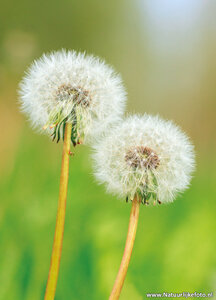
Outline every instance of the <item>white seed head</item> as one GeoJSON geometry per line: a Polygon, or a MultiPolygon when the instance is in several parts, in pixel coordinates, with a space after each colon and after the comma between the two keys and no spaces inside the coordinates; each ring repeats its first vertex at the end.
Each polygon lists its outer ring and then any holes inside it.
{"type": "Polygon", "coordinates": [[[63,50],[44,55],[39,59],[33,62],[20,85],[19,91],[22,110],[27,114],[33,126],[40,131],[43,127],[48,134],[52,132],[56,135],[61,131],[65,122],[71,122],[73,126],[75,143],[80,139],[85,140],[91,139],[103,133],[106,128],[114,125],[123,115],[126,99],[126,94],[120,76],[115,73],[113,69],[98,58],[73,51],[67,51],[63,50]]]}
{"type": "Polygon", "coordinates": [[[175,125],[170,121],[166,121],[156,116],[151,116],[146,114],[143,116],[133,116],[129,117],[94,146],[93,158],[95,163],[95,173],[97,180],[101,183],[105,183],[108,191],[117,194],[121,197],[126,197],[132,200],[137,193],[143,203],[148,204],[165,203],[173,201],[177,193],[185,190],[188,186],[191,178],[191,174],[194,169],[194,150],[192,145],[187,136],[175,125]]]}

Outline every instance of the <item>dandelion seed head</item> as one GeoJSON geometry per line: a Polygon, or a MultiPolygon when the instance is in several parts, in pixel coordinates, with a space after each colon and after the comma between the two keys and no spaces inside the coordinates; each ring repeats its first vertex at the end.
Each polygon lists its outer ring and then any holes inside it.
{"type": "Polygon", "coordinates": [[[45,54],[39,59],[33,62],[21,83],[19,92],[22,111],[26,113],[33,127],[40,131],[43,127],[49,135],[57,125],[67,122],[71,122],[76,131],[77,139],[81,139],[84,141],[92,140],[96,136],[100,135],[105,131],[107,127],[112,127],[120,120],[124,112],[126,97],[126,93],[121,78],[113,69],[98,58],[84,53],[78,53],[74,51],[67,51],[63,50],[49,54],[45,54]]]}
{"type": "Polygon", "coordinates": [[[143,203],[147,204],[164,203],[172,202],[178,193],[183,192],[189,185],[195,162],[193,146],[188,138],[173,122],[164,120],[157,116],[151,116],[146,114],[143,116],[133,116],[129,117],[97,143],[94,147],[93,157],[95,164],[94,169],[97,180],[101,183],[105,183],[108,191],[123,197],[127,197],[132,200],[137,193],[140,196],[143,203]]]}

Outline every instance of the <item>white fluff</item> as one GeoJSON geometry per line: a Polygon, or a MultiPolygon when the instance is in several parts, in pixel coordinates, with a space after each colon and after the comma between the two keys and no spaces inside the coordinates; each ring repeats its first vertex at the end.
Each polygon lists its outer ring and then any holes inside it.
{"type": "Polygon", "coordinates": [[[20,85],[20,91],[19,91],[22,110],[27,114],[34,128],[41,130],[45,125],[47,133],[51,132],[49,126],[52,126],[54,121],[61,122],[64,118],[68,116],[68,122],[72,120],[74,116],[70,113],[76,105],[77,123],[79,134],[85,140],[97,136],[109,127],[114,125],[122,116],[124,111],[126,99],[126,93],[121,80],[120,76],[115,73],[113,69],[98,58],[73,51],[67,51],[63,50],[49,54],[45,54],[39,59],[33,62],[20,85]],[[86,96],[89,106],[75,104],[73,91],[68,93],[69,89],[74,89],[80,93],[79,97],[84,98],[86,92],[86,96]]]}
{"type": "Polygon", "coordinates": [[[132,200],[136,194],[143,190],[147,193],[155,193],[156,196],[145,202],[146,204],[160,202],[165,203],[173,201],[177,193],[185,190],[188,186],[191,178],[191,174],[194,169],[194,150],[192,145],[187,136],[176,126],[170,121],[166,121],[157,116],[151,116],[146,114],[143,116],[133,116],[129,117],[94,146],[93,158],[95,163],[95,173],[97,180],[101,183],[105,183],[108,191],[117,194],[121,197],[128,197],[132,200]],[[144,161],[147,167],[143,165],[140,167],[132,167],[127,160],[127,153],[133,149],[137,149],[137,147],[147,147],[153,150],[157,155],[159,164],[156,168],[149,165],[144,161]],[[153,182],[154,176],[158,184],[153,182]]]}

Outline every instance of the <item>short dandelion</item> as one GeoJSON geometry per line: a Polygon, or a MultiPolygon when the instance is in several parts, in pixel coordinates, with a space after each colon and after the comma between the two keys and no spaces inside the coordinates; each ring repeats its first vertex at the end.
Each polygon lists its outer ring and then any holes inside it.
{"type": "Polygon", "coordinates": [[[63,237],[67,193],[70,147],[71,142],[75,146],[79,144],[95,140],[95,137],[102,135],[107,127],[112,128],[121,118],[123,114],[126,100],[126,93],[120,77],[113,69],[98,58],[73,51],[65,51],[63,50],[44,55],[33,63],[30,67],[21,83],[19,92],[22,111],[27,115],[33,127],[40,132],[44,132],[48,134],[57,142],[64,140],[60,181],[60,189],[54,241],[50,267],[45,296],[46,300],[54,299],[59,269],[63,237]]]}
{"type": "Polygon", "coordinates": [[[94,152],[93,157],[95,165],[95,174],[98,181],[106,184],[108,192],[110,192],[124,198],[132,203],[128,232],[124,253],[118,274],[112,291],[109,300],[118,299],[125,279],[133,247],[135,238],[139,214],[140,203],[147,205],[158,205],[172,202],[178,194],[184,191],[189,185],[192,173],[194,169],[194,149],[188,137],[175,125],[170,121],[164,120],[157,116],[146,115],[142,116],[133,116],[129,117],[113,130],[94,147],[94,152]]]}

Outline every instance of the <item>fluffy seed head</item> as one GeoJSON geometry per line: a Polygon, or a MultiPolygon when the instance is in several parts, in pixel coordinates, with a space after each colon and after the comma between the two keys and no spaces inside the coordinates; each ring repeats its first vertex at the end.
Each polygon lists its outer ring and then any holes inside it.
{"type": "Polygon", "coordinates": [[[132,200],[137,193],[144,204],[151,204],[172,202],[178,192],[184,191],[188,186],[191,178],[191,174],[194,169],[194,152],[193,147],[187,136],[175,125],[170,121],[166,121],[156,116],[151,116],[146,114],[143,116],[133,116],[129,117],[94,146],[93,158],[95,163],[95,173],[96,177],[100,183],[105,183],[109,191],[132,200]]]}
{"type": "Polygon", "coordinates": [[[98,58],[73,51],[66,51],[62,50],[46,55],[45,54],[31,65],[26,75],[21,83],[19,92],[22,110],[27,114],[33,126],[41,131],[42,127],[47,133],[52,133],[54,139],[62,137],[66,122],[71,122],[73,127],[72,140],[74,144],[94,138],[104,132],[107,127],[112,127],[116,122],[120,120],[123,114],[126,100],[126,94],[120,76],[115,73],[113,69],[98,58]]]}

